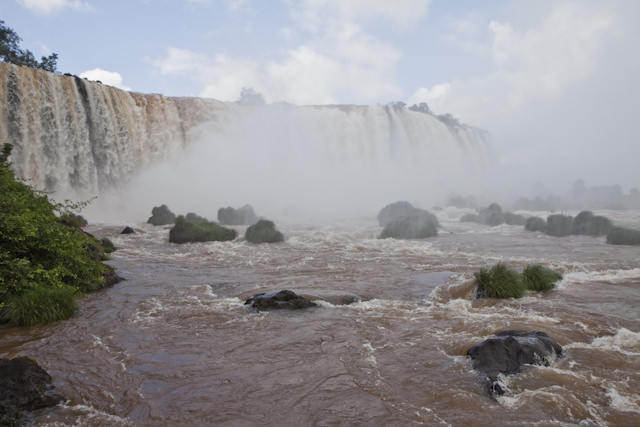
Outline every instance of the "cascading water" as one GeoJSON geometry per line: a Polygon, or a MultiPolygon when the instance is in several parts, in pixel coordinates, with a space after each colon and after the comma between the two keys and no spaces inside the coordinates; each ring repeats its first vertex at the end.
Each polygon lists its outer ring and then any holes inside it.
{"type": "Polygon", "coordinates": [[[442,120],[432,114],[396,106],[293,106],[289,105],[249,106],[197,98],[176,98],[127,92],[95,82],[2,63],[0,67],[0,141],[13,144],[12,164],[17,176],[29,180],[36,188],[84,197],[101,195],[112,189],[122,190],[152,166],[171,160],[186,163],[176,176],[192,174],[194,167],[210,171],[208,175],[197,177],[202,181],[230,184],[227,178],[233,176],[239,192],[257,180],[296,196],[289,188],[295,181],[309,192],[322,190],[328,192],[351,188],[354,193],[367,186],[402,188],[414,182],[424,186],[466,175],[489,161],[487,133],[479,129],[442,120]],[[190,164],[184,158],[195,158],[202,163],[190,164]],[[314,185],[319,180],[336,185],[314,185]]]}

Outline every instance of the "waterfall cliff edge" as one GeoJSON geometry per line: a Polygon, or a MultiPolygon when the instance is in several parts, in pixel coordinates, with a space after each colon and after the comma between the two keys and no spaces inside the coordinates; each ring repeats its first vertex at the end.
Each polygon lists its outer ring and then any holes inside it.
{"type": "Polygon", "coordinates": [[[212,148],[199,156],[221,154],[213,166],[230,168],[229,163],[240,169],[266,163],[272,165],[261,171],[269,175],[269,170],[288,168],[294,173],[323,168],[327,172],[345,166],[355,172],[368,170],[372,175],[395,164],[397,171],[411,172],[406,166],[452,174],[485,166],[490,162],[488,132],[446,118],[400,104],[361,106],[338,105],[328,106],[295,106],[287,104],[252,106],[193,97],[173,97],[124,91],[110,86],[69,75],[60,75],[0,62],[0,143],[8,142],[14,146],[11,159],[16,176],[27,180],[35,187],[43,190],[92,196],[123,187],[149,167],[180,157],[190,145],[205,144],[212,148]]]}

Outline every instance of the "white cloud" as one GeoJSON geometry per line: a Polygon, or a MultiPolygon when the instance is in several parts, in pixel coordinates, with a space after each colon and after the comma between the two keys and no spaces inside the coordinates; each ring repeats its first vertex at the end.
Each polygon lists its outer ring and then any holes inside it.
{"type": "Polygon", "coordinates": [[[99,68],[91,69],[80,74],[79,77],[89,79],[87,80],[99,81],[104,84],[116,87],[123,90],[129,91],[132,89],[124,85],[122,76],[119,73],[115,72],[106,71],[99,68]]]}
{"type": "Polygon", "coordinates": [[[79,0],[18,0],[19,4],[25,8],[37,13],[45,15],[65,8],[69,8],[81,11],[90,11],[94,9],[92,7],[88,2],[79,0]]]}
{"type": "Polygon", "coordinates": [[[279,35],[290,39],[304,39],[297,46],[283,52],[280,58],[260,62],[221,55],[211,58],[195,52],[173,48],[169,48],[166,57],[156,62],[164,75],[179,74],[187,77],[204,87],[199,95],[224,100],[237,100],[242,87],[251,87],[264,94],[268,102],[283,101],[299,104],[321,104],[343,102],[371,103],[381,99],[393,99],[401,96],[401,90],[396,81],[396,66],[403,54],[399,48],[374,36],[366,27],[370,24],[392,26],[404,29],[417,23],[427,12],[429,0],[402,0],[391,3],[379,0],[374,1],[354,0],[349,1],[327,0],[308,0],[302,3],[288,2],[295,26],[282,29],[279,35]]]}
{"type": "Polygon", "coordinates": [[[639,107],[637,74],[640,70],[640,58],[631,54],[640,34],[633,17],[640,11],[640,3],[622,0],[607,3],[586,0],[541,2],[543,14],[536,1],[516,3],[522,9],[512,16],[526,17],[529,21],[514,19],[489,22],[488,27],[492,35],[489,47],[495,69],[483,76],[448,82],[448,90],[437,94],[435,87],[418,89],[412,99],[425,99],[436,112],[451,112],[466,122],[486,128],[492,132],[497,149],[505,165],[510,164],[526,179],[539,175],[543,164],[545,179],[561,178],[570,181],[583,177],[590,183],[596,180],[606,183],[628,182],[630,178],[640,179],[637,170],[628,159],[640,157],[640,146],[635,143],[640,127],[633,118],[639,107]],[[628,154],[616,157],[615,152],[628,154]]]}

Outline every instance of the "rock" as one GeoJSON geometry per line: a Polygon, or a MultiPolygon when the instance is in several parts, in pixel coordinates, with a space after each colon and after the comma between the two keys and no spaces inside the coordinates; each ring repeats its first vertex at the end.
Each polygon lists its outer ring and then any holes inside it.
{"type": "Polygon", "coordinates": [[[437,219],[434,223],[429,216],[421,215],[412,215],[414,216],[403,217],[390,221],[384,228],[379,237],[382,239],[388,238],[405,239],[419,239],[437,236],[437,219]]]}
{"type": "Polygon", "coordinates": [[[283,309],[294,310],[315,307],[317,304],[289,290],[282,290],[278,292],[259,293],[250,298],[245,301],[245,305],[249,305],[259,311],[266,310],[283,309]]]}
{"type": "Polygon", "coordinates": [[[221,208],[218,210],[217,217],[220,224],[225,225],[251,225],[258,221],[258,218],[255,214],[251,205],[247,204],[238,209],[235,209],[231,207],[221,208]]]}
{"type": "Polygon", "coordinates": [[[164,204],[160,206],[152,208],[152,216],[148,219],[147,223],[154,225],[162,225],[173,224],[176,219],[176,215],[164,204]]]}
{"type": "Polygon", "coordinates": [[[135,232],[135,231],[132,227],[128,226],[126,226],[121,232],[120,234],[134,234],[135,232]]]}
{"type": "Polygon", "coordinates": [[[547,225],[546,234],[557,237],[563,237],[567,236],[571,234],[572,230],[573,217],[565,215],[559,214],[555,214],[547,216],[547,225]]]}
{"type": "Polygon", "coordinates": [[[246,229],[245,236],[246,240],[252,243],[272,243],[285,241],[282,233],[276,229],[274,223],[271,221],[262,219],[257,222],[246,229]]]}
{"type": "Polygon", "coordinates": [[[496,203],[492,203],[486,208],[482,209],[479,213],[479,217],[480,223],[492,226],[496,226],[501,224],[505,222],[504,214],[500,205],[496,203]]]}
{"type": "Polygon", "coordinates": [[[519,373],[525,365],[539,365],[548,366],[555,360],[563,355],[563,348],[553,340],[544,332],[539,331],[531,332],[524,331],[506,330],[498,333],[496,338],[490,338],[471,348],[467,351],[467,355],[471,358],[474,369],[479,372],[487,382],[487,389],[491,395],[502,395],[505,391],[499,380],[499,375],[511,375],[519,373]]]}
{"type": "Polygon", "coordinates": [[[19,357],[14,359],[0,359],[0,425],[24,425],[29,422],[30,412],[47,407],[54,406],[66,399],[54,390],[51,377],[34,361],[26,357],[19,357]]]}
{"type": "Polygon", "coordinates": [[[590,235],[592,236],[607,235],[613,228],[613,224],[609,218],[602,216],[596,216],[590,211],[582,211],[572,220],[572,234],[590,235]]]}
{"type": "Polygon", "coordinates": [[[618,227],[614,227],[608,234],[606,240],[608,244],[623,245],[640,245],[640,230],[618,227]]]}
{"type": "Polygon", "coordinates": [[[547,226],[546,220],[542,218],[538,217],[529,217],[531,218],[527,218],[525,225],[525,230],[530,231],[535,231],[546,232],[547,226]]]}
{"type": "Polygon", "coordinates": [[[437,218],[435,215],[424,209],[416,208],[406,201],[399,201],[386,206],[377,214],[377,219],[380,226],[385,227],[390,223],[396,220],[409,217],[419,217],[424,219],[424,222],[429,222],[434,223],[437,228],[439,225],[437,218]]]}

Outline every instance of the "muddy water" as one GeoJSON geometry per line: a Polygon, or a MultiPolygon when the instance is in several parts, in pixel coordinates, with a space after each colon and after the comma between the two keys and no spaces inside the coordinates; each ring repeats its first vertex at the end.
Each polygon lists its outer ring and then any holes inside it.
{"type": "MultiPolygon", "coordinates": [[[[276,222],[288,240],[274,245],[251,245],[243,241],[178,245],[168,243],[168,229],[138,223],[134,235],[118,235],[122,225],[92,225],[88,231],[111,238],[118,248],[111,262],[126,280],[112,288],[83,298],[78,316],[44,327],[0,329],[0,357],[33,356],[52,376],[57,389],[70,399],[65,405],[38,413],[35,425],[127,426],[378,425],[470,425],[609,426],[640,425],[640,247],[608,246],[602,237],[574,236],[560,239],[526,231],[517,226],[486,227],[458,222],[459,211],[441,211],[438,216],[445,229],[437,238],[415,241],[377,240],[380,229],[373,219],[317,224],[276,222]],[[467,349],[502,329],[544,330],[565,348],[565,356],[550,367],[536,367],[507,380],[508,393],[494,401],[486,395],[465,354],[467,349]],[[473,272],[500,261],[520,270],[530,263],[543,263],[565,274],[557,289],[546,293],[534,293],[518,300],[471,300],[473,272]],[[319,307],[299,312],[249,313],[242,301],[257,292],[290,289],[321,301],[319,307]],[[340,306],[340,298],[359,295],[363,301],[340,306]]],[[[639,213],[608,213],[615,222],[640,228],[639,213]]]]}

